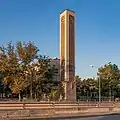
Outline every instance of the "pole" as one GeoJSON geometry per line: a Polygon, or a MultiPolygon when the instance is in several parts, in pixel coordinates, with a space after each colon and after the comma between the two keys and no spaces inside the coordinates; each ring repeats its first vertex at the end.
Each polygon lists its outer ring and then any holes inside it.
{"type": "MultiPolygon", "coordinates": [[[[109,86],[109,101],[111,101],[111,75],[109,75],[109,81],[110,79],[109,86]]],[[[108,64],[110,67],[111,70],[111,62],[108,63],[108,64]]]]}
{"type": "Polygon", "coordinates": [[[100,78],[98,78],[99,82],[99,102],[101,102],[101,83],[100,78]]]}
{"type": "Polygon", "coordinates": [[[111,80],[109,83],[109,101],[111,101],[111,80]]]}
{"type": "MultiPolygon", "coordinates": [[[[98,79],[99,89],[98,87],[99,91],[99,102],[101,102],[101,81],[99,77],[98,79]]],[[[93,68],[97,68],[97,67],[93,65],[89,65],[93,68]]]]}

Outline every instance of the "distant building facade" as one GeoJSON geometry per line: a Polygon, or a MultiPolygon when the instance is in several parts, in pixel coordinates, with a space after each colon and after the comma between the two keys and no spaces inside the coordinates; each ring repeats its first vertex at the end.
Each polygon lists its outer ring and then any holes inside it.
{"type": "MultiPolygon", "coordinates": [[[[50,63],[48,63],[52,66],[50,67],[54,67],[54,72],[53,81],[54,81],[58,82],[56,81],[60,82],[60,59],[56,58],[52,58],[51,60],[50,58],[50,63]]],[[[39,62],[34,63],[36,64],[35,69],[37,71],[39,71],[39,67],[36,65],[39,65],[39,62]]]]}
{"type": "Polygon", "coordinates": [[[60,59],[56,58],[53,58],[53,60],[52,58],[50,63],[53,67],[54,65],[54,72],[53,81],[57,81],[60,82],[60,59]]]}

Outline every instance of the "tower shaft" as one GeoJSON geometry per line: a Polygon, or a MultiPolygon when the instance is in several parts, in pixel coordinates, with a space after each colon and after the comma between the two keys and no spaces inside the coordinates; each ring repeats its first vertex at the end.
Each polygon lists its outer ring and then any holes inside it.
{"type": "Polygon", "coordinates": [[[75,101],[76,99],[76,90],[75,73],[75,13],[69,10],[66,10],[60,14],[60,58],[61,72],[60,77],[61,75],[61,81],[62,81],[64,85],[65,99],[68,101],[75,101]]]}

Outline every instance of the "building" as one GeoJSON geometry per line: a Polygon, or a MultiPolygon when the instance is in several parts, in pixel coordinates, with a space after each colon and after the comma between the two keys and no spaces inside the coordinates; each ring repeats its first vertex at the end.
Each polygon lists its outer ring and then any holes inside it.
{"type": "Polygon", "coordinates": [[[53,58],[53,60],[52,58],[50,63],[53,67],[54,65],[55,72],[53,77],[53,81],[61,82],[60,81],[60,59],[56,58],[53,58]]]}
{"type": "Polygon", "coordinates": [[[76,90],[75,73],[75,12],[72,11],[67,9],[68,10],[64,10],[60,15],[60,68],[61,66],[60,78],[64,86],[65,98],[65,100],[70,101],[76,101],[76,90]]]}
{"type": "MultiPolygon", "coordinates": [[[[54,67],[54,72],[53,81],[58,82],[60,82],[60,59],[56,58],[52,58],[54,59],[50,59],[50,63],[51,67],[54,67]]],[[[39,64],[38,60],[35,64],[36,64],[35,69],[37,72],[39,69],[40,68],[36,65],[40,65],[39,64]]]]}

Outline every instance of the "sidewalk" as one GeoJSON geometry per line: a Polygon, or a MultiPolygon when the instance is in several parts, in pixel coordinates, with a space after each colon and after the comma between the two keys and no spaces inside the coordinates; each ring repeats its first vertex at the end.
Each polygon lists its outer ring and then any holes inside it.
{"type": "Polygon", "coordinates": [[[58,119],[69,119],[76,118],[91,117],[101,116],[116,115],[120,115],[120,113],[114,112],[105,112],[107,113],[103,112],[105,113],[93,113],[95,114],[89,113],[83,113],[79,114],[81,113],[75,114],[64,114],[52,116],[45,116],[35,117],[31,116],[33,117],[29,117],[15,118],[9,118],[9,120],[47,120],[45,119],[50,120],[52,120],[55,119],[53,120],[58,119]]]}

